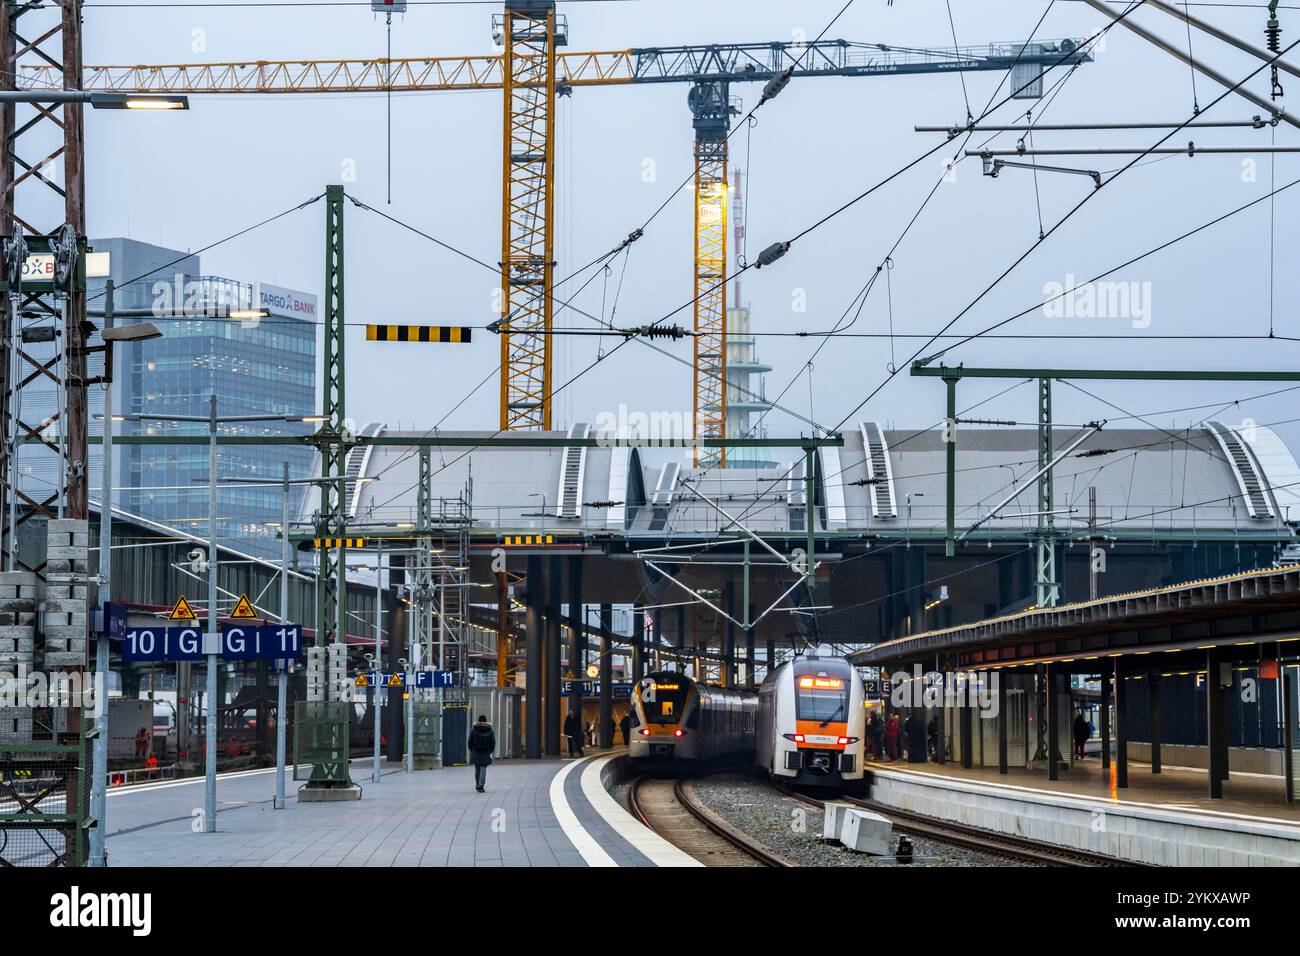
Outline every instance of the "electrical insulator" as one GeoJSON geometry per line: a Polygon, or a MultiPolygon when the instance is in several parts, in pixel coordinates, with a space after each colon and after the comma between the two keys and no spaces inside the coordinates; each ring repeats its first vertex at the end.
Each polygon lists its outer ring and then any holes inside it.
{"type": "Polygon", "coordinates": [[[635,332],[645,338],[651,339],[668,338],[676,340],[684,337],[686,333],[684,329],[676,325],[671,326],[651,325],[639,328],[635,332]]]}
{"type": "Polygon", "coordinates": [[[765,249],[759,254],[757,262],[756,268],[761,268],[765,266],[773,264],[784,256],[790,247],[790,242],[776,242],[765,249]]]}
{"type": "Polygon", "coordinates": [[[1266,40],[1268,50],[1275,54],[1280,53],[1280,25],[1276,15],[1278,4],[1275,0],[1269,4],[1269,19],[1266,25],[1266,40]]]}
{"type": "Polygon", "coordinates": [[[760,105],[776,97],[785,87],[789,82],[793,74],[794,66],[786,68],[782,73],[768,81],[765,87],[760,101],[760,105]]]}

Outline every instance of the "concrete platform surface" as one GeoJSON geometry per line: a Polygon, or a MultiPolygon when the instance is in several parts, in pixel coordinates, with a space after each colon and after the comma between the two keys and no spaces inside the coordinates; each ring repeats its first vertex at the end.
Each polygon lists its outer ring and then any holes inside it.
{"type": "Polygon", "coordinates": [[[601,773],[615,754],[597,753],[581,760],[500,761],[489,767],[486,793],[476,793],[471,766],[409,773],[386,763],[381,783],[370,782],[371,761],[354,761],[351,778],[364,789],[361,800],[331,803],[298,803],[295,784],[290,783],[286,809],[273,810],[274,771],[263,770],[232,773],[219,777],[217,833],[202,833],[203,778],[163,782],[109,792],[107,849],[110,867],[235,866],[641,866],[688,865],[693,862],[635,821],[605,792],[601,773]]]}

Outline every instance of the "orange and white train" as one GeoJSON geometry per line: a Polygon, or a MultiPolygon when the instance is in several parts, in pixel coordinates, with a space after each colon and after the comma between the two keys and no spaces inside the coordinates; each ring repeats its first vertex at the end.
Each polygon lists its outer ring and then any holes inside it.
{"type": "Polygon", "coordinates": [[[859,674],[844,658],[807,655],[782,665],[769,674],[759,691],[755,747],[757,768],[779,783],[850,789],[860,788],[864,777],[865,735],[864,685],[859,674]]]}

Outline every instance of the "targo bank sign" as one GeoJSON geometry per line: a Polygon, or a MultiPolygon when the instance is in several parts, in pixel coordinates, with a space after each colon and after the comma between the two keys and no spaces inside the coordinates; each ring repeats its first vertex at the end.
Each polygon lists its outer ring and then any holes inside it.
{"type": "Polygon", "coordinates": [[[273,314],[294,316],[309,319],[315,319],[317,315],[317,296],[263,283],[262,283],[258,286],[260,307],[273,314]]]}

